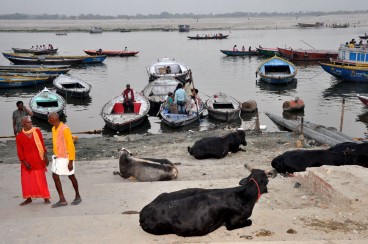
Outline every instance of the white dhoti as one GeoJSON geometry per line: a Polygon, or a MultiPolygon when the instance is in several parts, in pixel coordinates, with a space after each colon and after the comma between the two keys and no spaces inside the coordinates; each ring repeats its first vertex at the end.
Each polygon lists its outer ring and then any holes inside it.
{"type": "Polygon", "coordinates": [[[52,157],[52,164],[51,171],[56,174],[59,175],[73,175],[75,171],[75,165],[73,160],[73,170],[71,171],[70,172],[68,168],[69,160],[68,158],[59,158],[54,155],[52,157]]]}

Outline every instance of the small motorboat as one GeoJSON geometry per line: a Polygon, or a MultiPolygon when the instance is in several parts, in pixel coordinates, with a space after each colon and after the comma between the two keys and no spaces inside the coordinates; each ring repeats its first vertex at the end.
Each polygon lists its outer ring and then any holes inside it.
{"type": "Polygon", "coordinates": [[[33,113],[33,117],[34,116],[42,120],[47,120],[48,118],[48,114],[52,112],[55,112],[61,115],[64,113],[64,110],[66,103],[63,97],[53,92],[52,92],[45,87],[43,90],[38,93],[30,100],[29,105],[30,108],[33,113]]]}
{"type": "Polygon", "coordinates": [[[205,102],[205,105],[208,111],[208,115],[213,118],[222,121],[226,121],[226,122],[240,119],[240,115],[242,107],[242,103],[234,98],[224,93],[219,93],[215,94],[211,97],[205,102]]]}
{"type": "Polygon", "coordinates": [[[89,96],[90,91],[92,87],[91,84],[88,83],[84,81],[70,76],[64,75],[60,75],[55,79],[53,80],[53,84],[56,88],[57,92],[65,97],[70,97],[83,98],[89,96]]]}
{"type": "Polygon", "coordinates": [[[113,130],[121,132],[122,131],[129,131],[135,127],[139,126],[141,124],[147,119],[147,115],[150,109],[150,103],[148,99],[136,92],[134,92],[134,96],[135,100],[134,105],[134,112],[126,112],[123,105],[124,101],[123,95],[119,95],[108,102],[103,106],[100,114],[105,122],[107,127],[111,128],[113,130]]]}
{"type": "Polygon", "coordinates": [[[156,62],[152,64],[147,67],[147,71],[149,76],[149,81],[152,81],[160,77],[162,77],[166,76],[173,77],[183,82],[188,78],[189,72],[189,68],[184,64],[172,58],[168,58],[164,57],[166,58],[158,59],[157,62],[156,62]],[[168,66],[170,70],[168,73],[168,68],[168,66]]]}
{"type": "Polygon", "coordinates": [[[364,96],[357,94],[358,99],[366,106],[368,106],[368,97],[366,96],[364,96]]]}
{"type": "Polygon", "coordinates": [[[160,110],[160,115],[162,119],[161,121],[165,124],[173,128],[177,128],[181,127],[198,122],[199,122],[202,116],[205,109],[204,104],[202,103],[198,104],[198,112],[193,113],[189,114],[188,113],[184,114],[169,113],[168,109],[164,109],[164,102],[161,106],[163,107],[160,110]]]}
{"type": "Polygon", "coordinates": [[[278,50],[277,48],[269,48],[257,47],[256,49],[259,54],[260,55],[266,57],[272,57],[276,55],[277,56],[281,56],[281,55],[278,50]]]}
{"type": "Polygon", "coordinates": [[[256,73],[256,77],[259,73],[261,80],[262,80],[268,83],[273,84],[285,84],[289,83],[294,80],[295,77],[298,72],[298,70],[296,66],[290,62],[282,58],[275,56],[269,59],[268,59],[258,66],[256,73]]]}
{"type": "Polygon", "coordinates": [[[119,50],[108,50],[98,49],[96,50],[83,50],[86,54],[91,55],[99,55],[114,56],[125,57],[134,56],[139,53],[139,51],[135,51],[119,50]]]}
{"type": "Polygon", "coordinates": [[[258,55],[258,54],[257,50],[252,50],[248,51],[250,50],[241,51],[225,50],[220,50],[222,53],[228,56],[243,56],[258,55]]]}
{"type": "Polygon", "coordinates": [[[159,110],[162,103],[165,102],[168,92],[174,92],[177,87],[177,84],[182,83],[173,77],[161,77],[147,84],[145,88],[142,91],[143,96],[144,96],[150,101],[151,109],[152,112],[157,114],[158,110],[159,110]]]}
{"type": "Polygon", "coordinates": [[[8,75],[1,75],[0,78],[0,89],[3,88],[13,88],[26,87],[39,85],[44,83],[49,80],[50,76],[49,75],[45,76],[25,76],[17,74],[18,75],[9,75],[9,73],[6,74],[8,75]]]}

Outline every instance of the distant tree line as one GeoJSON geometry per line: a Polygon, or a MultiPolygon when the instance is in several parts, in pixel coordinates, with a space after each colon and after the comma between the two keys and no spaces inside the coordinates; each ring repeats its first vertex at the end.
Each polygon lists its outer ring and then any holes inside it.
{"type": "Polygon", "coordinates": [[[282,16],[293,16],[297,17],[308,16],[336,15],[357,14],[367,14],[368,10],[358,10],[356,11],[336,11],[332,12],[310,11],[288,12],[238,12],[218,14],[200,14],[186,13],[182,14],[163,12],[159,14],[151,14],[145,15],[141,14],[131,15],[119,15],[115,16],[94,14],[81,14],[77,16],[73,15],[67,16],[68,15],[50,14],[34,15],[21,13],[7,14],[0,15],[0,19],[5,20],[29,20],[33,19],[38,20],[86,20],[119,19],[185,19],[192,18],[196,19],[217,18],[247,18],[282,16]]]}

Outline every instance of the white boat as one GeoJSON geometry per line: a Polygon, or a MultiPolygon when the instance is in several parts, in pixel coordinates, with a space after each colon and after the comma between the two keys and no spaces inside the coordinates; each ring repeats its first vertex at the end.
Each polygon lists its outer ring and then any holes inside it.
{"type": "Polygon", "coordinates": [[[91,34],[100,33],[102,33],[102,28],[100,27],[91,27],[89,31],[91,34]]]}
{"type": "Polygon", "coordinates": [[[242,106],[241,102],[230,96],[224,93],[220,93],[222,92],[216,94],[211,97],[206,101],[205,105],[208,111],[208,115],[213,118],[222,121],[226,121],[226,122],[240,119],[240,115],[242,106]]]}
{"type": "Polygon", "coordinates": [[[63,97],[53,92],[52,92],[45,87],[43,90],[38,93],[30,100],[29,105],[30,108],[33,113],[33,116],[43,120],[47,120],[48,118],[48,114],[52,112],[55,112],[61,115],[64,113],[64,110],[66,103],[63,97]]]}
{"type": "MultiPolygon", "coordinates": [[[[162,122],[171,127],[174,128],[182,127],[197,122],[199,123],[202,116],[205,108],[204,107],[203,103],[201,103],[198,107],[198,113],[186,114],[175,114],[171,113],[166,109],[161,108],[160,113],[162,120],[162,122]]],[[[163,106],[164,104],[160,105],[163,106]]]]}
{"type": "Polygon", "coordinates": [[[138,126],[144,122],[150,109],[150,104],[148,99],[136,92],[134,92],[134,96],[135,100],[134,105],[134,112],[130,113],[125,113],[123,104],[124,100],[123,95],[119,95],[108,102],[103,106],[100,114],[105,122],[107,127],[117,131],[126,131],[138,126]]]}
{"type": "Polygon", "coordinates": [[[64,75],[60,75],[55,79],[53,80],[53,84],[56,88],[58,93],[66,97],[72,97],[83,98],[89,96],[90,91],[92,87],[90,84],[84,81],[70,76],[64,75]]]}
{"type": "Polygon", "coordinates": [[[145,88],[142,91],[143,96],[145,96],[150,102],[151,107],[151,111],[152,111],[157,113],[158,109],[159,109],[161,104],[166,100],[169,91],[174,93],[174,92],[177,86],[177,85],[181,82],[176,79],[172,77],[161,77],[147,84],[145,88]]]}
{"type": "Polygon", "coordinates": [[[188,78],[189,72],[189,68],[183,63],[175,60],[175,59],[164,57],[166,58],[159,59],[155,62],[147,67],[147,71],[149,76],[149,81],[152,81],[160,77],[173,77],[183,82],[188,78]],[[170,72],[167,72],[167,67],[170,67],[170,72]]]}

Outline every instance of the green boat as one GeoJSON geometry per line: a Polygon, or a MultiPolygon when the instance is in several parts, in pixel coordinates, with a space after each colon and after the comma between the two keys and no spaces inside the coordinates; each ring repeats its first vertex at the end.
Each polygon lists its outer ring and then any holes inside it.
{"type": "Polygon", "coordinates": [[[276,55],[277,56],[281,56],[281,55],[278,50],[277,48],[267,48],[260,47],[256,48],[256,49],[260,56],[261,55],[267,57],[272,57],[276,55]]]}

